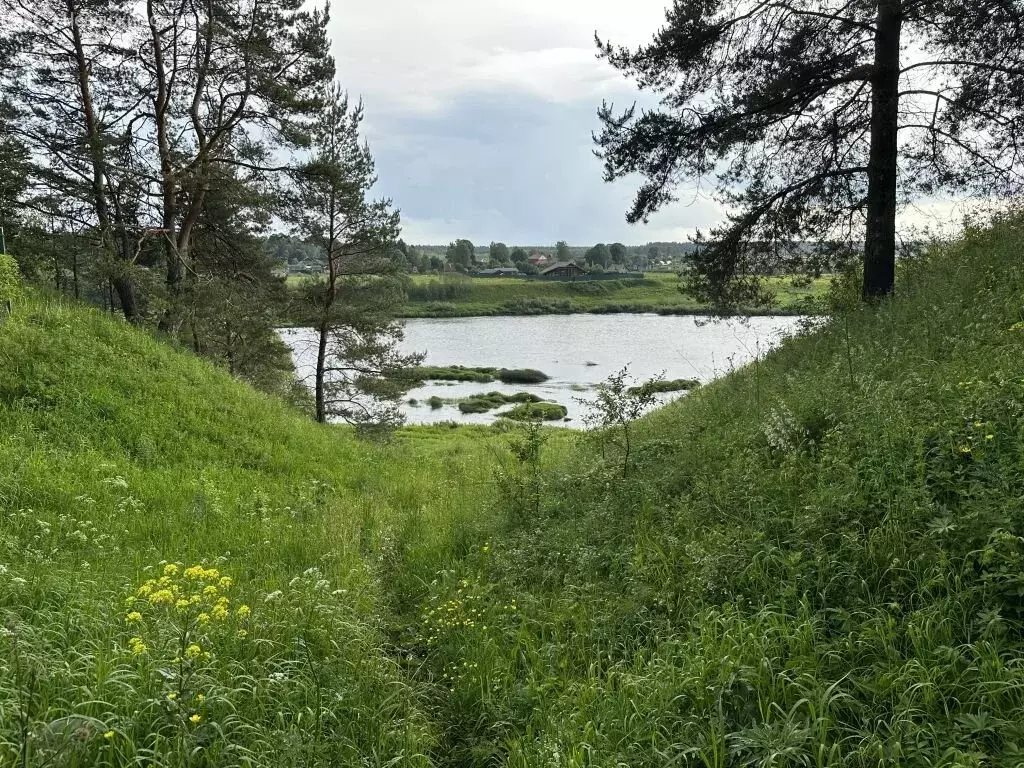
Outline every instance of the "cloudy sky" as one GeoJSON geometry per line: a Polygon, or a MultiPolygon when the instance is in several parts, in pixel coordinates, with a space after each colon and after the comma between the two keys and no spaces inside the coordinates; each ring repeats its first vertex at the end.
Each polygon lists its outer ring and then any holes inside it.
{"type": "Polygon", "coordinates": [[[552,244],[561,238],[577,245],[619,241],[630,244],[661,240],[682,240],[697,227],[706,227],[720,215],[713,201],[689,198],[657,215],[648,226],[629,226],[623,217],[637,185],[627,182],[603,183],[600,161],[592,155],[591,132],[598,128],[596,111],[603,98],[626,107],[638,96],[632,84],[595,56],[594,32],[624,45],[645,42],[662,23],[667,0],[390,0],[335,0],[331,7],[334,44],[341,80],[351,93],[362,97],[366,108],[365,131],[378,164],[380,193],[393,198],[403,215],[405,240],[414,243],[444,243],[461,236],[483,245],[493,240],[525,244],[552,244]]]}
{"type": "MultiPolygon", "coordinates": [[[[664,21],[665,0],[423,0],[334,0],[331,7],[334,48],[342,84],[366,104],[365,132],[375,156],[380,180],[377,193],[391,197],[402,212],[406,242],[439,245],[463,236],[482,246],[496,239],[510,244],[545,245],[564,239],[575,245],[620,241],[629,244],[685,239],[698,227],[704,229],[722,219],[722,210],[711,200],[680,188],[680,201],[655,215],[649,225],[628,225],[623,217],[638,183],[601,181],[601,162],[593,156],[591,133],[600,127],[595,113],[603,98],[625,108],[639,96],[632,84],[595,56],[594,33],[617,44],[638,45],[648,40],[664,21]]],[[[942,230],[959,221],[964,206],[946,199],[913,206],[900,217],[905,224],[942,230]]]]}

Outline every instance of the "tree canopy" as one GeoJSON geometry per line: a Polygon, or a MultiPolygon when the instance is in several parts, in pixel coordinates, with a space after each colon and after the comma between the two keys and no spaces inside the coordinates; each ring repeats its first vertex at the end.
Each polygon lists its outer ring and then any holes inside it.
{"type": "Polygon", "coordinates": [[[606,102],[598,112],[603,128],[595,138],[608,182],[638,173],[644,179],[626,216],[630,222],[644,221],[675,198],[675,190],[683,181],[708,187],[729,212],[725,223],[713,229],[695,259],[690,288],[699,295],[725,304],[766,299],[754,274],[767,258],[794,258],[795,249],[762,247],[813,240],[845,244],[849,253],[863,252],[863,295],[870,299],[893,291],[897,212],[906,204],[956,190],[986,196],[1008,196],[1022,189],[1021,129],[1024,116],[1024,4],[1017,0],[825,0],[786,0],[750,3],[740,0],[675,1],[652,42],[633,50],[597,40],[601,56],[661,101],[656,109],[619,111],[606,102]]]}

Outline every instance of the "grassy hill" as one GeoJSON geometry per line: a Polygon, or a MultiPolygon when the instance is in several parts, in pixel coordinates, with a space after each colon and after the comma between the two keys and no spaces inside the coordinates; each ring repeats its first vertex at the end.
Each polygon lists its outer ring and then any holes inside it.
{"type": "Polygon", "coordinates": [[[877,308],[855,310],[637,423],[629,466],[613,436],[550,434],[540,467],[508,457],[508,438],[487,430],[409,429],[384,447],[354,442],[346,430],[319,427],[207,366],[101,314],[35,296],[0,329],[0,765],[740,766],[1018,766],[1024,759],[1024,270],[1024,223],[1009,219],[904,268],[898,297],[877,308]]]}
{"type": "Polygon", "coordinates": [[[388,600],[381,584],[397,588],[406,576],[394,570],[411,547],[435,568],[468,547],[488,518],[491,432],[411,429],[386,446],[356,442],[345,429],[322,428],[188,354],[179,352],[99,312],[32,295],[0,329],[0,765],[33,765],[119,765],[154,759],[158,765],[345,765],[379,754],[381,763],[404,754],[409,764],[422,764],[436,737],[414,681],[407,681],[381,630],[388,600]],[[148,580],[163,577],[166,569],[176,602],[212,585],[214,594],[182,609],[164,602],[130,601],[148,580]],[[199,563],[220,572],[215,580],[183,580],[184,569],[199,563]],[[227,619],[198,621],[222,596],[229,598],[227,619]],[[186,656],[190,645],[201,647],[197,659],[186,656]],[[224,576],[234,581],[227,591],[217,586],[224,576]]]}

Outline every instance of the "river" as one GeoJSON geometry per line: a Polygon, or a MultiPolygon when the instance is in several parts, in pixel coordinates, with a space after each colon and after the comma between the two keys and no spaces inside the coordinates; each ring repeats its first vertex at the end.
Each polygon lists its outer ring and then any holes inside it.
{"type": "MultiPolygon", "coordinates": [[[[402,406],[409,424],[427,424],[448,421],[482,424],[493,422],[497,411],[481,414],[461,414],[454,402],[433,410],[425,401],[433,395],[451,401],[478,393],[497,391],[506,393],[531,392],[568,408],[567,426],[581,426],[586,407],[577,400],[591,398],[593,386],[625,366],[640,381],[663,373],[667,379],[690,378],[706,382],[765,353],[800,325],[800,317],[757,317],[709,322],[704,317],[645,314],[569,315],[407,319],[403,350],[426,352],[425,364],[540,369],[551,378],[539,385],[507,385],[500,383],[431,382],[410,391],[407,397],[418,404],[402,406]]],[[[308,380],[315,363],[315,336],[310,329],[282,329],[282,338],[290,345],[299,377],[308,380]]],[[[662,403],[681,395],[665,395],[662,403]]]]}

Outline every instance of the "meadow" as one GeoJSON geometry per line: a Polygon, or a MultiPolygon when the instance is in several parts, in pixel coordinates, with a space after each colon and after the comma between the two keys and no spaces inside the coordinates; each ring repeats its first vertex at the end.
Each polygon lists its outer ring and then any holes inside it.
{"type": "MultiPolygon", "coordinates": [[[[454,317],[552,314],[655,312],[665,314],[696,314],[707,310],[708,306],[680,292],[680,282],[676,273],[648,272],[641,278],[628,278],[612,280],[564,282],[517,278],[482,278],[459,275],[411,275],[406,286],[407,301],[400,314],[405,317],[454,317]]],[[[749,310],[763,314],[793,314],[815,312],[821,309],[814,303],[826,294],[830,281],[830,277],[821,277],[804,284],[787,277],[766,278],[766,283],[775,294],[776,304],[770,309],[749,310]]],[[[288,283],[294,288],[307,278],[291,276],[288,283]]]]}
{"type": "Polygon", "coordinates": [[[1008,218],[900,267],[898,295],[876,307],[860,306],[842,280],[829,293],[834,316],[753,363],[624,428],[580,433],[548,428],[409,428],[384,445],[359,442],[343,427],[323,427],[192,357],[100,313],[34,292],[18,302],[0,336],[0,765],[387,766],[1018,766],[1024,758],[1024,512],[1024,221],[1008,218]]]}

